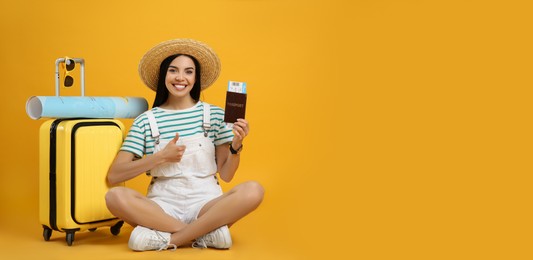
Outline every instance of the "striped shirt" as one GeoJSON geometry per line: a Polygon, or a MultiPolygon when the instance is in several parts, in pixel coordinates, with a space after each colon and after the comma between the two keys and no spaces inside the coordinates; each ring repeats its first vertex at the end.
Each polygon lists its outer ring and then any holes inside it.
{"type": "MultiPolygon", "coordinates": [[[[194,135],[199,133],[203,133],[202,122],[203,124],[203,103],[199,102],[190,108],[183,110],[169,110],[158,107],[152,108],[153,113],[156,119],[160,134],[161,141],[174,139],[176,131],[179,133],[180,138],[194,135]]],[[[153,154],[154,148],[154,140],[150,128],[148,118],[145,112],[137,117],[134,121],[126,137],[120,150],[130,152],[139,157],[153,154]]],[[[226,126],[223,121],[224,117],[224,110],[218,106],[211,105],[211,128],[209,129],[208,136],[216,146],[232,141],[234,135],[231,128],[226,126]]]]}

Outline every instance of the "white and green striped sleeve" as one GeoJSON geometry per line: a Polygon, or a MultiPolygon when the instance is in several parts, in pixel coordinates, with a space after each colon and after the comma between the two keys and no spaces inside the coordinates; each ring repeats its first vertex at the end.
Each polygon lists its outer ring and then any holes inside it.
{"type": "Polygon", "coordinates": [[[130,152],[139,158],[143,156],[146,152],[146,119],[145,121],[146,115],[142,114],[135,119],[124,141],[120,150],[130,152]]]}
{"type": "Polygon", "coordinates": [[[215,136],[214,145],[221,145],[232,141],[234,136],[232,128],[228,127],[224,120],[224,110],[217,106],[212,106],[211,113],[211,120],[212,126],[215,131],[215,136]]]}

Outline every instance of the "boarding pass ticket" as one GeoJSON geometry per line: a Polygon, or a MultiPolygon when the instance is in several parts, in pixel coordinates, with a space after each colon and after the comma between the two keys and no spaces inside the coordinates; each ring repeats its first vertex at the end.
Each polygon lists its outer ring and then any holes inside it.
{"type": "Polygon", "coordinates": [[[228,84],[228,91],[231,92],[246,94],[246,84],[245,82],[229,81],[228,84]]]}

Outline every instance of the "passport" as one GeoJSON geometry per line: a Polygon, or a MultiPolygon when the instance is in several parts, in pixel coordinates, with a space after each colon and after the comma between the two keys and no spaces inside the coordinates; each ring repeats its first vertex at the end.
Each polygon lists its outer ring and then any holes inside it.
{"type": "Polygon", "coordinates": [[[230,81],[228,85],[228,90],[226,94],[226,100],[225,109],[224,122],[229,123],[233,123],[237,122],[237,118],[245,119],[246,103],[247,99],[246,88],[246,84],[242,82],[238,82],[230,81]]]}

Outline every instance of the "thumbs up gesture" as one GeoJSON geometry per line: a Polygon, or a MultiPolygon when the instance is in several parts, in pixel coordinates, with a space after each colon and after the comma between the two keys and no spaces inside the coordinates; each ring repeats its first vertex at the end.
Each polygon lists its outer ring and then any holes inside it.
{"type": "Polygon", "coordinates": [[[169,143],[177,144],[177,142],[179,139],[179,132],[178,134],[177,131],[175,137],[168,143],[171,144],[169,143]]]}
{"type": "Polygon", "coordinates": [[[182,145],[177,144],[177,143],[179,139],[179,135],[177,132],[176,135],[165,147],[161,152],[163,153],[163,156],[167,162],[180,162],[183,155],[186,147],[182,145]]]}

